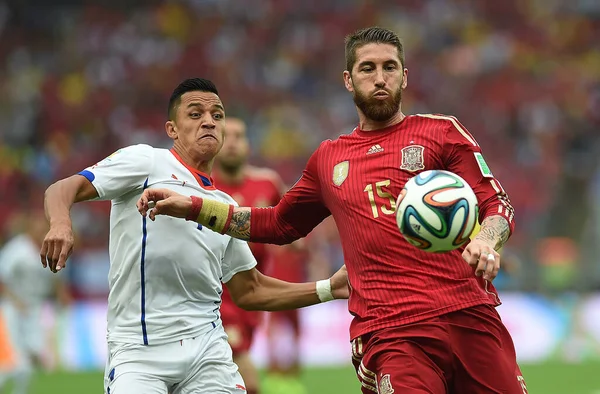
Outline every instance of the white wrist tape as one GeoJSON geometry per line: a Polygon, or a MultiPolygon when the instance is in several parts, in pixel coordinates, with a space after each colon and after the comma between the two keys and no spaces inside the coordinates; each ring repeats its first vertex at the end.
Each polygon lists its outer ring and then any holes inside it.
{"type": "Polygon", "coordinates": [[[330,301],[334,299],[331,289],[331,283],[330,279],[325,279],[327,280],[321,280],[316,282],[316,292],[318,297],[321,302],[325,302],[330,301]]]}

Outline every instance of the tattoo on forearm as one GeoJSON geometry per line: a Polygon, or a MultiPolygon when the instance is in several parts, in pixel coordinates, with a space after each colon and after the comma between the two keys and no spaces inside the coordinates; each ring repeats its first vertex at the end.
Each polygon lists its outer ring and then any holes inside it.
{"type": "Polygon", "coordinates": [[[500,249],[508,239],[510,235],[510,230],[508,221],[504,217],[497,215],[488,217],[482,222],[480,232],[476,235],[474,239],[477,239],[492,243],[495,250],[500,249]]]}
{"type": "Polygon", "coordinates": [[[251,210],[240,210],[236,208],[233,213],[229,228],[226,233],[232,237],[244,240],[249,240],[250,236],[250,226],[251,210]]]}

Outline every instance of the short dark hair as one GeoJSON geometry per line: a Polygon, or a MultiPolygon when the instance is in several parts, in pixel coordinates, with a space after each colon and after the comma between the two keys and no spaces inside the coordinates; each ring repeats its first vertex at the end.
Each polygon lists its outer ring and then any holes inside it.
{"type": "Polygon", "coordinates": [[[356,31],[345,38],[345,50],[346,70],[351,72],[356,60],[356,51],[361,47],[369,43],[388,44],[395,46],[397,48],[402,67],[405,67],[404,49],[401,41],[397,34],[390,30],[375,26],[356,31]]]}
{"type": "Polygon", "coordinates": [[[181,96],[188,92],[195,91],[210,92],[219,95],[218,91],[214,83],[208,79],[198,78],[191,78],[183,81],[175,88],[169,100],[168,109],[168,120],[174,120],[175,118],[177,108],[181,101],[181,96]]]}

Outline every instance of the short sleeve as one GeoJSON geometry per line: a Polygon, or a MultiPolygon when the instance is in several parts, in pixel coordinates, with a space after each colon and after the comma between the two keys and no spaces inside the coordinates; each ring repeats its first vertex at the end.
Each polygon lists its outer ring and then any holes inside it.
{"type": "Polygon", "coordinates": [[[257,266],[257,263],[251,251],[247,242],[232,237],[226,249],[222,264],[222,273],[223,275],[221,281],[226,284],[234,275],[240,272],[247,271],[257,266]]]}
{"type": "Polygon", "coordinates": [[[148,145],[139,144],[120,149],[96,164],[78,173],[85,177],[91,182],[98,192],[98,200],[111,200],[119,197],[136,189],[143,189],[154,164],[154,148],[148,145]]]}

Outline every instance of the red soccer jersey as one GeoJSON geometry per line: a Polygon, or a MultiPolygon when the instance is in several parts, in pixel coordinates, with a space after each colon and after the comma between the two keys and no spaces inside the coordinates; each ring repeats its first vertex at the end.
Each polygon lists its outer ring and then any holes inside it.
{"type": "MultiPolygon", "coordinates": [[[[222,181],[218,173],[215,173],[213,178],[216,187],[226,193],[233,197],[240,206],[253,206],[264,207],[276,205],[280,200],[283,190],[283,183],[278,175],[272,170],[248,166],[245,170],[244,176],[241,182],[236,184],[229,184],[222,181]]],[[[270,260],[271,258],[267,245],[259,243],[249,243],[250,247],[257,262],[257,269],[262,272],[266,272],[271,264],[270,260]]],[[[225,286],[222,297],[222,309],[234,308],[238,310],[225,286]]],[[[248,319],[254,324],[258,323],[258,314],[254,312],[247,312],[248,319]]]]}
{"type": "Polygon", "coordinates": [[[514,229],[513,209],[501,185],[493,176],[482,157],[480,147],[470,133],[453,117],[437,115],[413,115],[405,118],[402,122],[384,129],[366,132],[359,129],[334,141],[324,141],[310,159],[301,178],[285,195],[276,207],[269,209],[252,209],[251,241],[284,243],[304,236],[329,214],[333,216],[339,231],[351,287],[349,309],[354,318],[350,332],[352,338],[383,328],[410,323],[479,304],[500,304],[499,298],[492,284],[474,275],[474,269],[464,262],[461,255],[464,248],[442,254],[427,253],[412,246],[399,233],[395,217],[395,201],[407,180],[424,170],[442,169],[457,173],[470,184],[477,196],[480,208],[480,222],[490,215],[503,215],[514,229]]]}

